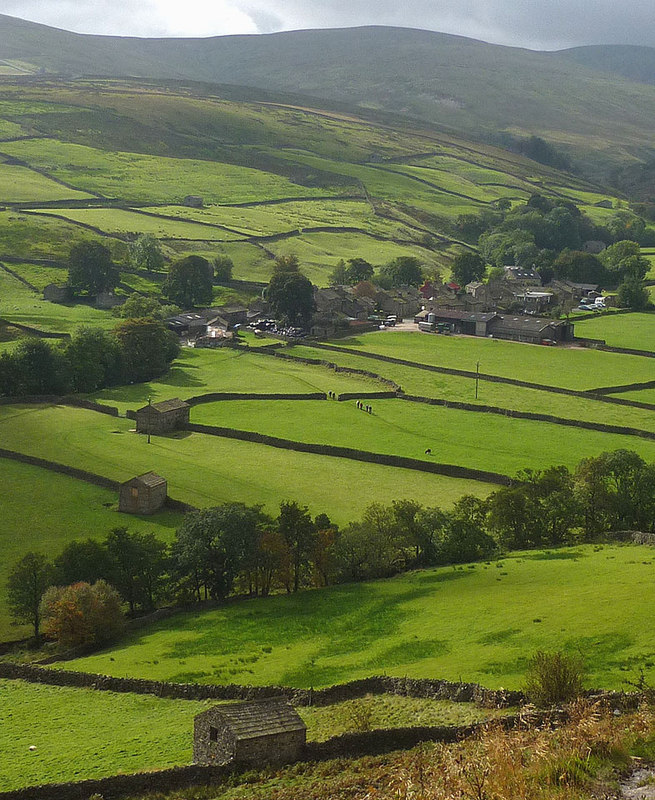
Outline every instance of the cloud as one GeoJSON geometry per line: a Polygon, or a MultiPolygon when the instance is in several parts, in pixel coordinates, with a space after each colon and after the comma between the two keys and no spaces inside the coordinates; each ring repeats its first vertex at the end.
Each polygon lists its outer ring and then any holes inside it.
{"type": "Polygon", "coordinates": [[[394,0],[378,0],[374,5],[368,0],[183,0],[70,0],[0,0],[0,12],[79,32],[148,36],[205,36],[312,28],[341,27],[376,24],[421,28],[459,34],[502,44],[544,49],[596,43],[621,43],[655,45],[655,16],[652,12],[652,0],[626,0],[620,5],[614,0],[408,0],[404,4],[394,0]]]}

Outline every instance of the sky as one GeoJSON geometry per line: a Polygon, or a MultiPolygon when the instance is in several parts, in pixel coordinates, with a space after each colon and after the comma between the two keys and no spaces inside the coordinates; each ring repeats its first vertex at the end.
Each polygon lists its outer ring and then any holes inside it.
{"type": "Polygon", "coordinates": [[[485,0],[291,0],[0,0],[0,13],[83,33],[141,36],[204,36],[267,33],[308,28],[348,27],[373,24],[420,28],[462,35],[498,44],[541,49],[555,49],[584,44],[637,44],[655,46],[655,18],[653,0],[485,0]]]}

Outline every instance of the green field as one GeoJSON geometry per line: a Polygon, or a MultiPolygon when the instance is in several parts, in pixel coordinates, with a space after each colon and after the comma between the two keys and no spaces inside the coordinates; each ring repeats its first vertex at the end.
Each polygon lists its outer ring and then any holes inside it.
{"type": "Polygon", "coordinates": [[[512,476],[522,468],[553,466],[563,464],[573,468],[581,459],[615,449],[628,448],[640,453],[648,461],[655,461],[655,441],[568,427],[550,423],[508,418],[501,415],[478,415],[472,412],[408,402],[398,399],[372,400],[373,414],[366,414],[356,408],[355,402],[295,401],[277,401],[264,406],[256,401],[235,401],[204,404],[192,409],[191,421],[259,432],[292,440],[334,445],[480,469],[512,476]],[[423,455],[426,448],[431,448],[431,455],[423,455]],[[484,436],[480,435],[480,425],[484,425],[484,436]]]}
{"type": "MultiPolygon", "coordinates": [[[[117,320],[107,311],[94,308],[84,303],[66,304],[58,304],[43,300],[41,295],[31,290],[12,276],[0,269],[0,317],[12,323],[22,324],[48,332],[69,333],[79,326],[88,325],[110,329],[116,325],[117,320]]],[[[65,283],[64,272],[58,282],[65,283]]],[[[16,271],[20,274],[20,266],[16,271]]]]}
{"type": "Polygon", "coordinates": [[[0,730],[0,787],[5,791],[28,786],[103,777],[119,773],[154,770],[192,762],[193,716],[208,707],[208,703],[168,700],[146,695],[122,694],[28,684],[20,681],[0,680],[1,725],[0,730]]]}
{"type": "Polygon", "coordinates": [[[51,558],[56,557],[70,541],[90,538],[101,539],[115,527],[127,526],[130,531],[154,532],[165,541],[170,541],[181,519],[181,514],[165,511],[148,518],[119,514],[117,510],[117,493],[42,468],[0,458],[0,481],[3,487],[2,518],[0,529],[0,550],[3,555],[0,564],[0,641],[30,636],[31,629],[25,625],[11,626],[5,603],[5,584],[8,573],[19,559],[29,550],[41,552],[51,558]]]}
{"type": "Polygon", "coordinates": [[[581,390],[653,380],[653,363],[646,358],[573,347],[549,347],[475,337],[449,336],[430,336],[416,332],[380,331],[343,341],[342,346],[349,351],[379,354],[416,362],[475,372],[478,360],[480,364],[480,372],[531,382],[581,390]]]}
{"type": "MultiPolygon", "coordinates": [[[[45,783],[76,781],[125,773],[155,770],[192,762],[193,716],[218,703],[211,701],[166,700],[152,696],[105,692],[30,684],[15,680],[0,680],[0,701],[2,708],[2,724],[0,728],[0,787],[5,791],[45,783]]],[[[308,740],[321,741],[354,728],[354,716],[358,708],[366,707],[373,727],[399,727],[415,725],[449,725],[479,722],[496,714],[470,704],[382,695],[346,702],[322,708],[299,708],[298,712],[306,723],[308,740]]]]}
{"type": "Polygon", "coordinates": [[[36,202],[87,198],[91,195],[61,185],[53,180],[25,167],[0,163],[0,202],[6,203],[27,202],[36,202]]]}
{"type": "Polygon", "coordinates": [[[476,681],[490,687],[520,687],[527,658],[537,649],[565,649],[582,654],[588,664],[588,685],[619,688],[643,666],[648,680],[655,678],[655,634],[649,622],[653,600],[653,549],[631,546],[584,547],[554,551],[518,553],[495,563],[425,570],[373,582],[332,587],[293,595],[246,601],[213,611],[182,613],[130,638],[113,649],[68,663],[66,668],[167,680],[214,682],[278,683],[310,687],[377,674],[476,681]]]}
{"type": "MultiPolygon", "coordinates": [[[[475,379],[432,372],[420,368],[420,361],[418,366],[402,366],[364,357],[360,354],[344,348],[342,352],[326,351],[300,345],[288,350],[293,355],[309,358],[323,357],[332,362],[342,366],[369,370],[389,379],[395,380],[407,394],[454,401],[547,414],[569,419],[587,420],[593,422],[627,426],[655,432],[655,419],[651,411],[620,406],[589,399],[487,381],[479,381],[478,399],[475,398],[475,379]]],[[[407,354],[411,359],[411,350],[407,354]]]]}
{"type": "Polygon", "coordinates": [[[309,506],[313,514],[324,512],[341,524],[358,517],[369,502],[389,502],[394,498],[419,497],[432,504],[448,505],[465,493],[484,495],[492,489],[489,484],[331,457],[292,452],[262,445],[197,434],[155,437],[148,446],[146,437],[130,433],[133,423],[129,420],[111,418],[95,412],[60,406],[0,406],[0,437],[4,447],[84,469],[121,481],[153,469],[167,478],[170,496],[203,507],[239,500],[248,504],[262,503],[270,512],[277,512],[282,499],[296,499],[309,506]]]}
{"type": "Polygon", "coordinates": [[[577,336],[595,339],[604,339],[609,346],[655,351],[655,314],[641,313],[623,314],[597,317],[575,322],[577,336]]]}
{"type": "MultiPolygon", "coordinates": [[[[145,383],[106,389],[91,395],[92,399],[118,407],[121,412],[138,408],[147,403],[149,397],[154,402],[175,397],[187,398],[213,392],[243,392],[264,393],[367,392],[385,390],[386,386],[378,381],[361,376],[338,373],[321,366],[313,366],[240,350],[226,349],[215,350],[184,348],[167,373],[160,378],[145,383]]],[[[254,349],[271,344],[269,339],[257,340],[248,335],[254,349]]]]}

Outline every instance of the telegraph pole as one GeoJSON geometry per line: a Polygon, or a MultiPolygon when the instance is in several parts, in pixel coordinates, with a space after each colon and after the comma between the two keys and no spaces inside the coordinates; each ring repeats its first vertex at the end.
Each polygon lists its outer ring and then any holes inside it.
{"type": "MultiPolygon", "coordinates": [[[[151,414],[149,411],[148,420],[148,426],[147,443],[150,444],[151,442],[150,424],[151,418],[151,414]]],[[[151,406],[151,397],[149,396],[148,401],[148,405],[150,409],[151,406]]],[[[477,396],[477,388],[476,390],[476,398],[477,396]]]]}
{"type": "Polygon", "coordinates": [[[476,401],[478,399],[479,383],[479,373],[480,363],[481,362],[477,361],[476,366],[476,370],[475,391],[475,397],[476,401]]]}

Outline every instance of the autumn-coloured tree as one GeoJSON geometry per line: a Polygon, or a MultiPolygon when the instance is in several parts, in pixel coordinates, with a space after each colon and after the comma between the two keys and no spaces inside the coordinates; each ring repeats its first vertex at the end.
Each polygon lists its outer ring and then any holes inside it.
{"type": "Polygon", "coordinates": [[[48,638],[55,640],[64,648],[88,645],[102,644],[116,638],[122,631],[124,624],[120,594],[102,579],[92,585],[82,582],[63,587],[51,587],[44,593],[41,604],[44,632],[48,638]]]}

